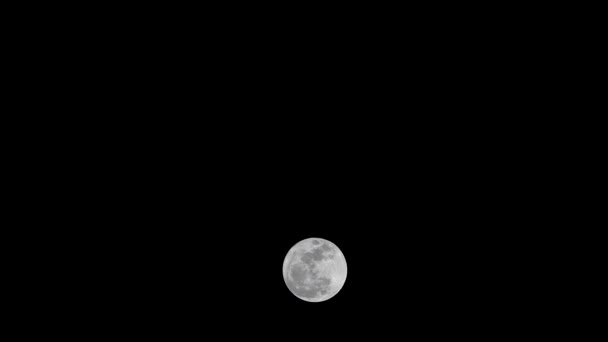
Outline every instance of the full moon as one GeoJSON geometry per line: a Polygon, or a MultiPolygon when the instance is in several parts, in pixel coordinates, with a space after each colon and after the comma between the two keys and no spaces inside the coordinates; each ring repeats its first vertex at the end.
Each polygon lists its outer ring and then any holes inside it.
{"type": "Polygon", "coordinates": [[[287,286],[292,293],[297,297],[303,300],[311,302],[317,302],[324,301],[334,296],[342,287],[346,279],[347,271],[346,262],[344,256],[336,245],[327,240],[319,238],[310,238],[298,242],[289,252],[285,258],[284,265],[284,278],[287,286]]]}

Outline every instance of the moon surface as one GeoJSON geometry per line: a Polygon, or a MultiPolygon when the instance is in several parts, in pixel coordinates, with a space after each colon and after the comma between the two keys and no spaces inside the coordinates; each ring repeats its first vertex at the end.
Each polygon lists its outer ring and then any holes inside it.
{"type": "Polygon", "coordinates": [[[340,291],[346,279],[347,271],[346,261],[343,254],[336,245],[327,240],[319,238],[308,238],[295,244],[285,258],[284,267],[284,279],[286,284],[289,289],[296,297],[309,302],[317,302],[324,301],[332,297],[340,291]],[[305,275],[298,278],[297,271],[298,268],[305,269],[305,275]]]}

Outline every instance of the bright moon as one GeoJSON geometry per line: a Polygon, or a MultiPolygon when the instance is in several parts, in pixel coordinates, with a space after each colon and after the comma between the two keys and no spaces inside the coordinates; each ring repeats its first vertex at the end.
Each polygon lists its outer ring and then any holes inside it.
{"type": "Polygon", "coordinates": [[[319,238],[310,238],[299,242],[292,248],[285,258],[284,267],[284,278],[287,286],[294,295],[303,300],[311,302],[317,302],[324,301],[334,296],[342,287],[346,279],[347,271],[346,262],[344,257],[339,248],[329,241],[319,238]]]}

